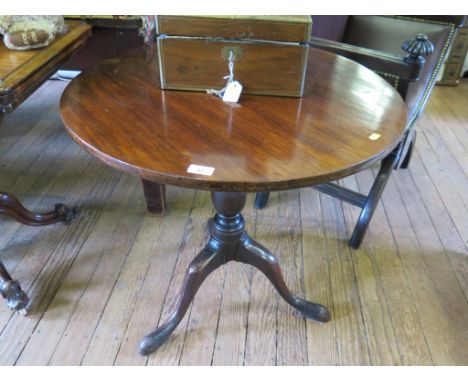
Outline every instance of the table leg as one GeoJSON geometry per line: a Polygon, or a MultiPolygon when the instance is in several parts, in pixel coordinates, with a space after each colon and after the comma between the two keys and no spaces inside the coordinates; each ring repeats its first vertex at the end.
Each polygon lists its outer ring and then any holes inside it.
{"type": "Polygon", "coordinates": [[[285,300],[307,317],[319,322],[327,322],[330,318],[330,314],[324,306],[304,300],[293,295],[286,285],[277,258],[268,250],[250,238],[245,230],[245,226],[241,211],[245,204],[246,194],[233,192],[212,192],[212,200],[217,212],[213,220],[210,239],[205,247],[194,259],[187,270],[177,305],[174,311],[166,322],[144,338],[140,345],[140,354],[147,355],[157,350],[167,339],[183,318],[198,289],[208,275],[220,266],[230,261],[239,261],[253,266],[263,272],[285,300]]]}
{"type": "Polygon", "coordinates": [[[255,208],[258,209],[263,209],[266,205],[268,201],[269,196],[269,192],[258,192],[257,194],[256,192],[255,203],[255,208]]]}
{"type": "MultiPolygon", "coordinates": [[[[6,193],[0,191],[0,213],[6,214],[17,221],[27,225],[36,226],[40,226],[52,224],[59,222],[69,223],[79,216],[79,212],[77,208],[70,208],[62,204],[55,204],[55,210],[45,213],[37,213],[27,210],[13,195],[6,193]]],[[[29,301],[27,296],[23,291],[18,281],[13,280],[0,260],[0,293],[5,300],[8,307],[21,313],[26,314],[26,307],[29,301]]]]}
{"type": "Polygon", "coordinates": [[[53,224],[59,222],[69,223],[79,216],[79,212],[77,208],[70,208],[63,204],[56,204],[54,210],[46,213],[37,213],[27,210],[18,200],[18,199],[11,194],[5,193],[0,191],[0,213],[3,213],[11,217],[20,223],[33,226],[39,226],[53,224]]]}
{"type": "Polygon", "coordinates": [[[28,297],[21,288],[20,284],[15,280],[13,280],[1,261],[0,262],[0,293],[5,300],[7,305],[10,309],[15,310],[21,312],[25,314],[26,310],[25,309],[29,301],[28,297]]]}
{"type": "Polygon", "coordinates": [[[140,179],[142,180],[143,189],[145,198],[147,204],[147,208],[148,212],[156,214],[163,214],[166,206],[165,201],[165,186],[166,185],[143,179],[140,179]]]}

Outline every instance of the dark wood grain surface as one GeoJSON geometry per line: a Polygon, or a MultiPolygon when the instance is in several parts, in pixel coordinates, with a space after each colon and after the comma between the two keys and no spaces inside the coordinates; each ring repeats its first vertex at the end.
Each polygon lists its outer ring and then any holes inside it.
{"type": "Polygon", "coordinates": [[[140,49],[123,56],[107,60],[85,71],[68,86],[61,99],[61,115],[66,127],[75,140],[90,153],[112,166],[152,181],[180,186],[211,190],[258,191],[297,188],[346,176],[368,166],[388,154],[398,143],[402,136],[406,120],[406,109],[402,100],[395,90],[380,77],[364,67],[349,60],[327,52],[310,49],[304,95],[301,99],[246,95],[241,96],[239,104],[227,104],[214,96],[202,93],[160,90],[156,51],[154,45],[146,49],[140,49]],[[212,176],[197,175],[186,172],[190,164],[214,167],[212,176]],[[369,137],[376,133],[378,138],[372,141],[369,137]]]}
{"type": "Polygon", "coordinates": [[[234,39],[245,39],[296,42],[305,42],[309,40],[311,34],[312,20],[310,16],[223,16],[217,16],[213,15],[209,16],[195,15],[186,16],[178,15],[161,15],[157,17],[157,33],[175,36],[195,36],[234,39]]]}
{"type": "Polygon", "coordinates": [[[178,90],[196,90],[204,92],[208,89],[222,89],[226,83],[224,76],[229,73],[228,60],[219,53],[224,51],[227,56],[231,50],[240,56],[234,59],[234,76],[243,86],[243,94],[288,96],[297,97],[302,95],[308,51],[308,45],[289,44],[269,42],[235,41],[223,39],[219,40],[160,37],[158,41],[158,47],[160,54],[161,81],[163,89],[178,90]]]}

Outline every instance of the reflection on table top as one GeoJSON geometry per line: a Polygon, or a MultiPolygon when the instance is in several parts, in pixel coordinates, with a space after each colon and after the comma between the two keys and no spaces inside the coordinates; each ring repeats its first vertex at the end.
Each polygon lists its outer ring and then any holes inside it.
{"type": "Polygon", "coordinates": [[[67,128],[77,142],[94,155],[115,167],[158,182],[202,189],[244,191],[256,191],[294,188],[335,179],[355,172],[382,158],[396,146],[402,136],[406,120],[406,108],[398,93],[381,77],[360,65],[342,57],[310,48],[304,96],[300,98],[242,95],[239,104],[228,104],[213,96],[203,93],[160,90],[157,54],[153,45],[150,50],[139,49],[125,56],[107,60],[87,70],[69,85],[61,99],[61,116],[67,128]],[[211,168],[212,175],[195,174],[186,171],[191,164],[211,168]]]}

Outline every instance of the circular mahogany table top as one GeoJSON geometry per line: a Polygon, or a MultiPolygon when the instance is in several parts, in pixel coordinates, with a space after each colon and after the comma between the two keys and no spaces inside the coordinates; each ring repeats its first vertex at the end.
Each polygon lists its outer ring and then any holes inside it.
{"type": "Polygon", "coordinates": [[[130,172],[142,178],[166,184],[217,191],[260,191],[298,188],[343,177],[363,169],[387,155],[401,140],[407,117],[406,108],[399,94],[382,78],[365,67],[345,58],[321,50],[310,49],[303,98],[292,98],[243,94],[238,104],[227,104],[217,97],[200,92],[160,90],[156,47],[135,50],[124,56],[106,60],[85,71],[70,83],[62,96],[60,108],[63,121],[70,134],[84,149],[113,167],[130,172]],[[211,176],[186,172],[191,164],[215,168],[211,176]]]}

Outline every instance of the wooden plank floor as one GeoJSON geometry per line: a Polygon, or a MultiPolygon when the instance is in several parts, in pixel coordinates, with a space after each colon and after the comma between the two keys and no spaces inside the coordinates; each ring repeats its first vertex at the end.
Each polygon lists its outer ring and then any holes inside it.
{"type": "MultiPolygon", "coordinates": [[[[168,211],[164,218],[147,214],[139,180],[110,168],[83,152],[64,131],[58,113],[58,102],[66,83],[50,80],[13,113],[5,116],[0,126],[0,189],[15,193],[28,208],[44,211],[59,202],[80,206],[83,215],[72,224],[34,228],[21,225],[0,215],[0,257],[32,299],[30,315],[21,317],[0,304],[0,365],[468,365],[468,120],[468,83],[466,79],[459,87],[437,87],[418,127],[418,140],[410,169],[396,172],[389,183],[361,249],[354,251],[346,246],[359,210],[308,188],[272,194],[266,210],[254,211],[251,194],[244,212],[249,232],[278,255],[287,282],[296,293],[329,306],[333,320],[324,326],[306,320],[280,299],[264,276],[249,266],[231,263],[213,273],[202,286],[185,317],[167,344],[149,358],[138,355],[138,344],[142,337],[167,317],[175,303],[185,269],[206,240],[206,220],[213,213],[209,193],[168,186],[168,211]]],[[[373,168],[339,182],[362,191],[367,191],[378,169],[373,168]]]]}

